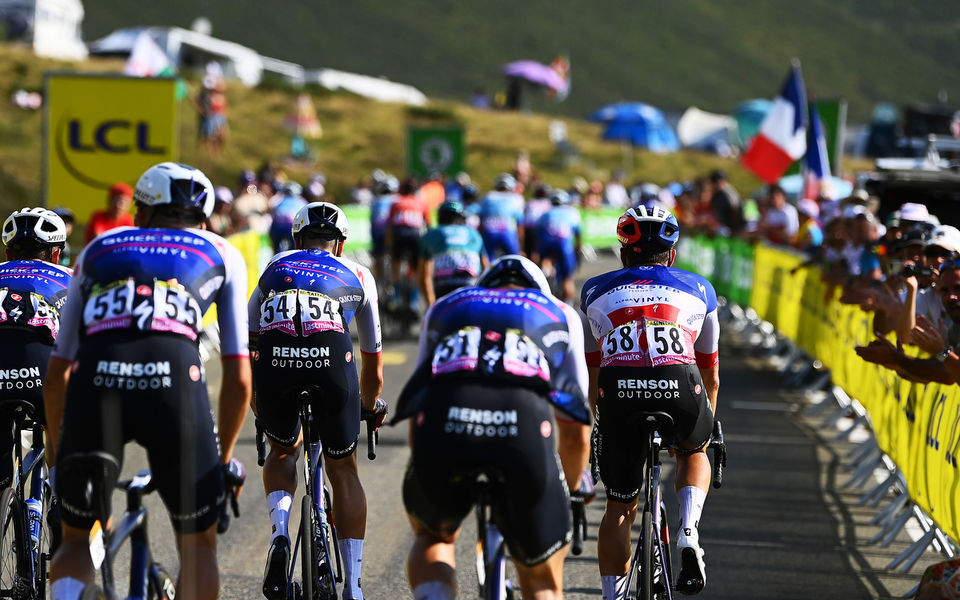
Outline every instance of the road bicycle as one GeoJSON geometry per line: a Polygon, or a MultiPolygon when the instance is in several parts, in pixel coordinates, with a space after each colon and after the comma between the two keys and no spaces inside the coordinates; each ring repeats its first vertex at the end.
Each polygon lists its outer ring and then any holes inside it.
{"type": "MultiPolygon", "coordinates": [[[[117,481],[121,467],[116,458],[104,452],[75,453],[64,458],[57,476],[86,491],[81,509],[91,511],[97,520],[90,532],[90,551],[95,567],[101,571],[102,587],[96,584],[87,584],[81,594],[81,600],[116,600],[120,597],[114,570],[114,561],[125,541],[130,540],[128,589],[125,597],[131,599],[174,600],[176,592],[174,580],[166,569],[153,559],[150,549],[147,528],[147,511],[142,498],[156,490],[156,483],[149,469],[142,470],[130,480],[117,481]],[[110,525],[110,496],[114,487],[125,492],[126,508],[122,516],[110,525]],[[117,482],[114,486],[107,482],[117,482]]],[[[233,462],[230,466],[239,470],[224,470],[228,486],[236,489],[242,485],[245,475],[239,462],[233,462]]],[[[224,532],[230,517],[224,507],[218,531],[224,532]]],[[[228,494],[234,516],[239,516],[236,493],[228,494]]]]}
{"type": "Polygon", "coordinates": [[[489,476],[482,472],[474,476],[475,496],[477,500],[475,508],[478,538],[476,554],[476,567],[478,580],[479,596],[485,600],[514,600],[517,596],[513,584],[506,575],[506,554],[505,541],[496,524],[492,520],[489,476]]]}
{"type": "Polygon", "coordinates": [[[12,598],[16,600],[40,599],[45,597],[49,562],[57,542],[45,518],[49,513],[53,496],[47,477],[47,470],[44,461],[44,434],[42,426],[32,419],[33,404],[22,400],[5,400],[0,403],[0,423],[10,428],[14,445],[14,471],[11,485],[0,494],[0,598],[12,598]],[[25,457],[21,442],[22,434],[28,431],[32,432],[32,445],[25,457]],[[29,479],[29,496],[26,490],[29,479]]]}
{"type": "MultiPolygon", "coordinates": [[[[657,412],[639,412],[633,421],[641,430],[641,439],[647,439],[644,469],[644,483],[645,495],[642,502],[641,527],[628,573],[623,600],[627,600],[633,579],[637,579],[636,600],[672,600],[674,575],[671,562],[670,541],[666,507],[663,501],[660,484],[662,465],[659,452],[668,448],[663,439],[673,430],[674,422],[669,413],[657,412]]],[[[726,451],[720,421],[715,419],[713,431],[708,447],[714,450],[713,483],[714,488],[721,488],[723,469],[726,465],[726,451]]]]}
{"type": "MultiPolygon", "coordinates": [[[[314,421],[309,390],[303,390],[299,396],[298,409],[305,444],[304,461],[304,478],[306,490],[301,502],[301,521],[293,551],[283,597],[293,600],[339,600],[337,584],[342,583],[342,562],[333,515],[331,496],[324,478],[322,459],[322,445],[319,440],[311,443],[314,421]],[[300,582],[293,580],[299,552],[300,557],[301,575],[300,582]]],[[[379,434],[371,418],[367,418],[368,460],[376,459],[376,446],[379,434]]],[[[256,442],[259,466],[263,467],[266,457],[266,437],[258,419],[256,425],[256,442]]]]}

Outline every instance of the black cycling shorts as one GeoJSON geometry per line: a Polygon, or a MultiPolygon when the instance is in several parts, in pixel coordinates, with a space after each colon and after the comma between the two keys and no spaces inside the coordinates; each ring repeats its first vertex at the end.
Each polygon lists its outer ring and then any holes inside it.
{"type": "Polygon", "coordinates": [[[359,436],[361,409],[359,383],[351,339],[348,333],[320,332],[304,338],[270,330],[259,337],[253,363],[255,402],[258,418],[267,436],[279,444],[289,447],[295,445],[300,434],[299,405],[301,392],[305,391],[309,393],[313,418],[312,442],[321,441],[325,455],[334,458],[342,458],[354,452],[359,436]]]}
{"type": "Polygon", "coordinates": [[[666,443],[684,452],[696,451],[709,441],[713,426],[713,413],[698,368],[694,365],[665,365],[656,367],[604,367],[600,369],[598,382],[597,417],[594,435],[594,453],[608,497],[620,502],[629,503],[636,498],[642,486],[646,439],[641,434],[636,414],[647,411],[662,411],[674,418],[674,430],[660,433],[666,443]]]}
{"type": "MultiPolygon", "coordinates": [[[[32,407],[30,418],[45,425],[42,383],[45,377],[48,363],[53,347],[49,342],[49,336],[29,329],[17,327],[0,327],[0,402],[7,400],[22,400],[30,403],[32,407]]],[[[11,424],[0,418],[0,440],[0,491],[8,486],[12,478],[14,468],[12,454],[15,442],[11,424]]],[[[0,410],[0,417],[10,413],[0,410]]]]}
{"type": "MultiPolygon", "coordinates": [[[[124,445],[131,440],[144,447],[157,489],[169,512],[175,532],[193,533],[207,530],[217,522],[225,488],[222,472],[218,438],[210,409],[203,366],[195,343],[177,335],[98,334],[81,342],[76,369],[69,379],[58,456],[57,492],[62,501],[64,522],[72,527],[87,529],[94,523],[93,514],[85,510],[84,487],[61,466],[72,453],[102,451],[114,456],[122,465],[124,445]]],[[[112,488],[115,482],[104,482],[112,488]]]]}
{"type": "Polygon", "coordinates": [[[410,227],[394,226],[392,232],[392,260],[396,262],[405,260],[411,265],[417,265],[421,254],[420,242],[421,240],[421,232],[419,228],[410,227]]]}
{"type": "Polygon", "coordinates": [[[486,472],[491,482],[491,504],[494,518],[505,538],[512,557],[528,567],[543,562],[571,540],[570,498],[556,451],[553,432],[552,410],[543,396],[535,391],[492,383],[475,383],[453,379],[432,382],[423,412],[413,416],[412,453],[404,479],[403,498],[406,510],[434,534],[445,537],[454,534],[477,501],[474,482],[477,473],[486,472]]]}

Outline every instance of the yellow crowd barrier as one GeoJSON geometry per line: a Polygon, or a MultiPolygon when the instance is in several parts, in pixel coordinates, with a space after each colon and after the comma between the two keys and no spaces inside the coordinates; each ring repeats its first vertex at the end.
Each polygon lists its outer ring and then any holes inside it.
{"type": "Polygon", "coordinates": [[[958,465],[960,450],[960,386],[913,383],[902,378],[892,371],[863,360],[854,351],[855,346],[864,345],[876,337],[872,332],[872,316],[859,308],[838,303],[839,290],[828,289],[817,268],[805,268],[792,275],[791,270],[804,260],[800,255],[758,244],[756,248],[751,305],[760,317],[767,321],[830,369],[834,383],[866,407],[879,447],[895,462],[907,481],[910,496],[953,540],[960,540],[960,520],[957,513],[960,500],[960,472],[958,465]]]}

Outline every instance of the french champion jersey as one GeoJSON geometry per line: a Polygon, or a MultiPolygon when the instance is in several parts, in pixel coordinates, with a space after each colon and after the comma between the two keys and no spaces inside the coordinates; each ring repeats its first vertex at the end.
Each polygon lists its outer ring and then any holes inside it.
{"type": "Polygon", "coordinates": [[[381,338],[377,292],[375,280],[368,269],[348,259],[336,256],[325,250],[312,249],[288,251],[277,254],[266,267],[248,303],[249,331],[261,334],[270,331],[277,331],[294,336],[307,337],[319,332],[332,332],[349,335],[348,325],[356,316],[361,350],[369,354],[381,352],[381,338]]]}
{"type": "Polygon", "coordinates": [[[466,225],[456,224],[448,224],[439,226],[427,232],[421,240],[421,252],[423,259],[433,259],[433,281],[463,280],[465,285],[472,285],[482,269],[483,240],[477,231],[466,225]]]}
{"type": "Polygon", "coordinates": [[[571,206],[557,206],[552,208],[543,215],[538,222],[538,230],[541,241],[557,243],[571,241],[581,233],[581,217],[579,211],[571,206]]]}
{"type": "Polygon", "coordinates": [[[522,195],[512,192],[504,192],[492,191],[481,201],[479,211],[480,225],[486,233],[512,233],[517,231],[518,224],[522,224],[524,203],[522,195]]]}
{"type": "Polygon", "coordinates": [[[423,230],[430,225],[431,219],[429,207],[422,199],[414,195],[398,195],[390,208],[388,219],[389,226],[394,227],[404,227],[423,230]]]}
{"type": "Polygon", "coordinates": [[[175,334],[196,341],[202,326],[202,316],[213,303],[217,303],[222,357],[247,356],[248,350],[245,302],[247,286],[246,265],[238,250],[221,237],[209,231],[197,229],[157,229],[126,227],[111,230],[92,241],[80,254],[61,317],[61,330],[53,355],[68,360],[75,360],[79,345],[110,332],[134,330],[149,334],[175,334]]]}
{"type": "Polygon", "coordinates": [[[426,313],[420,339],[417,368],[398,399],[397,418],[401,419],[416,411],[421,394],[430,378],[469,377],[486,381],[499,380],[509,384],[547,391],[550,402],[576,420],[589,424],[589,409],[586,405],[588,377],[582,344],[582,325],[575,311],[563,303],[536,290],[514,290],[471,287],[458,290],[440,299],[426,313]]]}
{"type": "Polygon", "coordinates": [[[39,260],[18,260],[0,263],[0,329],[9,326],[24,326],[38,329],[39,333],[49,334],[51,343],[56,339],[60,328],[60,311],[65,303],[72,272],[69,268],[39,260]]]}
{"type": "Polygon", "coordinates": [[[581,298],[581,309],[587,317],[592,334],[585,342],[590,366],[654,366],[695,363],[703,369],[717,365],[719,332],[716,294],[711,284],[702,276],[679,269],[665,266],[638,266],[607,273],[590,279],[584,285],[581,298]]]}

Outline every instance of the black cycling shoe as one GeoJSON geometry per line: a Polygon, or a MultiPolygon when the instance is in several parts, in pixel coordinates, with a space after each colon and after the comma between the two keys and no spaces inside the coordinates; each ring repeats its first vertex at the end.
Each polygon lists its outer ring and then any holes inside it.
{"type": "Polygon", "coordinates": [[[285,600],[287,596],[287,575],[291,552],[289,539],[281,535],[274,539],[271,543],[269,550],[263,578],[263,596],[269,600],[285,600]]]}

